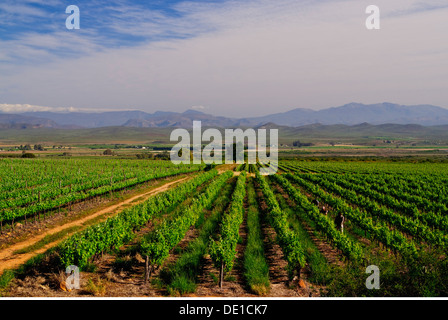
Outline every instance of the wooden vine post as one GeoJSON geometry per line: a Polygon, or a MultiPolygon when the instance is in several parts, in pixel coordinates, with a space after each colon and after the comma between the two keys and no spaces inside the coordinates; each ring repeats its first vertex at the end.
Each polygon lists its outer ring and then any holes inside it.
{"type": "Polygon", "coordinates": [[[224,278],[224,261],[222,261],[220,269],[220,277],[219,286],[222,290],[224,278]]]}
{"type": "Polygon", "coordinates": [[[146,284],[149,280],[151,273],[151,266],[149,262],[149,256],[146,256],[145,259],[145,282],[146,284]]]}

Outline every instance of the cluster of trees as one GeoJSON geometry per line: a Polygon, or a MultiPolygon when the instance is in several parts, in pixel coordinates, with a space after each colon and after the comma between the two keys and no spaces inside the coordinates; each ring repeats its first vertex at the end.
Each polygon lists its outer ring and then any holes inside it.
{"type": "Polygon", "coordinates": [[[26,153],[24,150],[21,157],[24,158],[36,158],[36,156],[32,153],[26,153]]]}
{"type": "MultiPolygon", "coordinates": [[[[164,152],[156,153],[152,153],[148,152],[142,153],[137,153],[136,155],[137,159],[145,159],[164,160],[170,160],[170,155],[168,151],[162,151],[164,152]]],[[[111,149],[107,149],[103,151],[103,155],[107,155],[112,156],[117,154],[111,149]]]]}
{"type": "Polygon", "coordinates": [[[152,159],[154,158],[154,154],[150,153],[140,153],[136,154],[136,157],[139,159],[152,159]]]}
{"type": "Polygon", "coordinates": [[[315,144],[311,143],[304,143],[298,140],[296,141],[294,141],[293,144],[294,147],[301,147],[308,146],[312,146],[315,144]]]}
{"type": "Polygon", "coordinates": [[[139,159],[146,159],[165,160],[170,160],[170,156],[169,152],[165,151],[164,152],[158,153],[148,153],[150,152],[144,153],[140,153],[136,154],[136,157],[139,159]]]}
{"type": "Polygon", "coordinates": [[[114,155],[114,152],[110,149],[106,149],[103,153],[103,155],[114,155]]]}
{"type": "Polygon", "coordinates": [[[23,151],[29,150],[44,151],[44,149],[42,145],[41,144],[37,144],[32,147],[31,146],[30,144],[25,144],[27,145],[20,145],[19,150],[25,150],[23,151]]]}

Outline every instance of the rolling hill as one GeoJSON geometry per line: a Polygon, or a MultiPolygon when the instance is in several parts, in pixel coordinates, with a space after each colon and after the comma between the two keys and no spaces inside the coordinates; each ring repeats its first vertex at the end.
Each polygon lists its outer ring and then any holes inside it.
{"type": "MultiPolygon", "coordinates": [[[[271,123],[253,128],[279,129],[279,144],[290,144],[294,141],[299,140],[303,142],[322,142],[327,143],[331,141],[366,144],[381,140],[390,140],[413,141],[448,144],[448,125],[438,126],[405,125],[393,124],[374,125],[365,123],[353,126],[345,125],[330,125],[314,124],[295,127],[281,126],[271,123]]],[[[177,142],[170,142],[170,134],[173,129],[172,127],[156,128],[126,127],[122,126],[76,129],[38,128],[4,128],[0,127],[0,144],[23,144],[27,143],[34,144],[42,143],[47,144],[101,144],[105,143],[116,144],[152,144],[156,143],[173,144],[177,142]]]]}

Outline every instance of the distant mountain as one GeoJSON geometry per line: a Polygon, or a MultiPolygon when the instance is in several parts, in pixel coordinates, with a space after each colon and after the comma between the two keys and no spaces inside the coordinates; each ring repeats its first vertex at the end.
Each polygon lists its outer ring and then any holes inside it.
{"type": "Polygon", "coordinates": [[[298,108],[282,113],[278,113],[260,117],[255,117],[242,119],[242,123],[245,123],[252,126],[257,126],[262,125],[268,122],[274,123],[278,125],[291,126],[293,127],[307,124],[316,123],[321,123],[321,120],[317,113],[319,112],[310,109],[298,108]]]}
{"type": "Polygon", "coordinates": [[[218,117],[193,110],[188,110],[182,113],[171,113],[168,115],[158,114],[154,114],[138,119],[131,119],[124,123],[123,126],[132,127],[176,127],[191,128],[194,120],[201,121],[202,126],[207,127],[230,127],[234,126],[237,120],[223,117],[218,117]]]}
{"type": "Polygon", "coordinates": [[[32,116],[28,116],[15,114],[0,114],[0,124],[3,128],[7,127],[16,128],[24,127],[22,128],[33,128],[31,127],[40,128],[59,128],[60,126],[55,122],[49,119],[41,118],[32,116]]]}
{"type": "MultiPolygon", "coordinates": [[[[443,125],[448,124],[448,109],[430,105],[419,105],[409,106],[390,103],[383,103],[367,105],[359,103],[350,103],[345,105],[317,111],[303,108],[294,109],[287,112],[270,114],[266,116],[235,119],[231,118],[215,116],[194,110],[188,110],[184,113],[159,111],[152,113],[148,113],[141,111],[122,111],[95,113],[82,113],[78,112],[68,113],[40,112],[29,112],[14,116],[23,118],[5,119],[0,119],[0,123],[12,124],[23,123],[38,125],[46,127],[61,127],[65,126],[91,128],[114,126],[149,128],[182,127],[191,129],[193,120],[201,120],[203,127],[219,127],[223,128],[240,127],[257,127],[269,123],[281,126],[297,127],[312,124],[335,125],[355,125],[366,123],[376,125],[388,123],[399,124],[413,124],[427,126],[443,125]]],[[[0,114],[5,117],[8,114],[0,114]]]]}
{"type": "Polygon", "coordinates": [[[316,111],[308,109],[295,109],[287,112],[274,114],[262,117],[248,118],[244,120],[252,125],[259,125],[268,122],[273,122],[279,125],[290,126],[295,127],[310,124],[317,123],[329,125],[336,124],[355,125],[365,122],[371,124],[382,124],[386,123],[403,124],[418,124],[427,126],[448,124],[448,109],[430,105],[420,105],[408,106],[389,103],[384,103],[368,105],[357,103],[351,103],[342,106],[316,111]]]}
{"type": "Polygon", "coordinates": [[[29,112],[21,114],[27,116],[39,117],[52,120],[60,125],[74,125],[86,128],[93,128],[113,126],[142,127],[191,127],[193,120],[201,120],[203,126],[225,127],[234,125],[235,120],[223,117],[218,117],[193,110],[188,110],[182,113],[158,111],[151,114],[141,111],[116,111],[97,113],[81,113],[77,112],[69,113],[39,112],[29,112]]]}
{"type": "Polygon", "coordinates": [[[434,126],[424,126],[412,124],[388,124],[374,125],[366,123],[355,125],[347,125],[341,124],[331,125],[313,124],[296,127],[279,127],[279,136],[281,141],[290,141],[298,140],[307,142],[310,141],[317,142],[333,140],[340,141],[349,141],[359,143],[373,143],[384,140],[394,140],[419,141],[441,141],[448,142],[448,125],[434,126]]]}
{"type": "MultiPolygon", "coordinates": [[[[112,126],[120,126],[130,119],[142,119],[151,115],[141,111],[114,111],[112,112],[90,113],[75,112],[67,113],[45,112],[29,112],[21,114],[23,115],[50,119],[61,125],[74,125],[87,128],[92,128],[112,126]]],[[[170,112],[159,112],[167,117],[171,114],[170,112]]]]}

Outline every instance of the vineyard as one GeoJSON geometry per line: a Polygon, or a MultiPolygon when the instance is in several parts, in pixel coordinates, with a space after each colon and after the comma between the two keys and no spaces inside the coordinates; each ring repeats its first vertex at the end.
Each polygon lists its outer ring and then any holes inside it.
{"type": "Polygon", "coordinates": [[[2,183],[0,189],[0,227],[8,223],[13,227],[15,222],[29,218],[35,218],[40,214],[46,214],[63,206],[110,192],[127,188],[154,179],[198,170],[199,166],[190,166],[176,167],[167,161],[155,161],[150,164],[133,161],[111,161],[91,160],[87,161],[79,160],[72,161],[62,160],[49,160],[31,161],[27,159],[15,160],[0,159],[0,179],[2,183]]]}
{"type": "Polygon", "coordinates": [[[262,176],[259,172],[260,164],[226,166],[174,165],[168,161],[157,160],[71,159],[0,159],[0,211],[1,233],[0,263],[19,256],[20,252],[5,255],[9,244],[19,244],[28,236],[19,229],[44,224],[76,204],[111,195],[146,184],[173,183],[171,187],[127,205],[101,220],[96,220],[54,240],[48,248],[17,268],[4,270],[0,278],[1,295],[14,296],[276,296],[297,297],[334,296],[448,296],[448,204],[447,197],[448,175],[445,163],[405,163],[386,161],[280,161],[276,175],[262,176]],[[67,288],[65,269],[75,265],[80,271],[80,289],[67,288]],[[379,269],[379,287],[372,289],[367,286],[369,270],[373,265],[379,269]],[[23,238],[11,240],[15,232],[23,238]]]}

